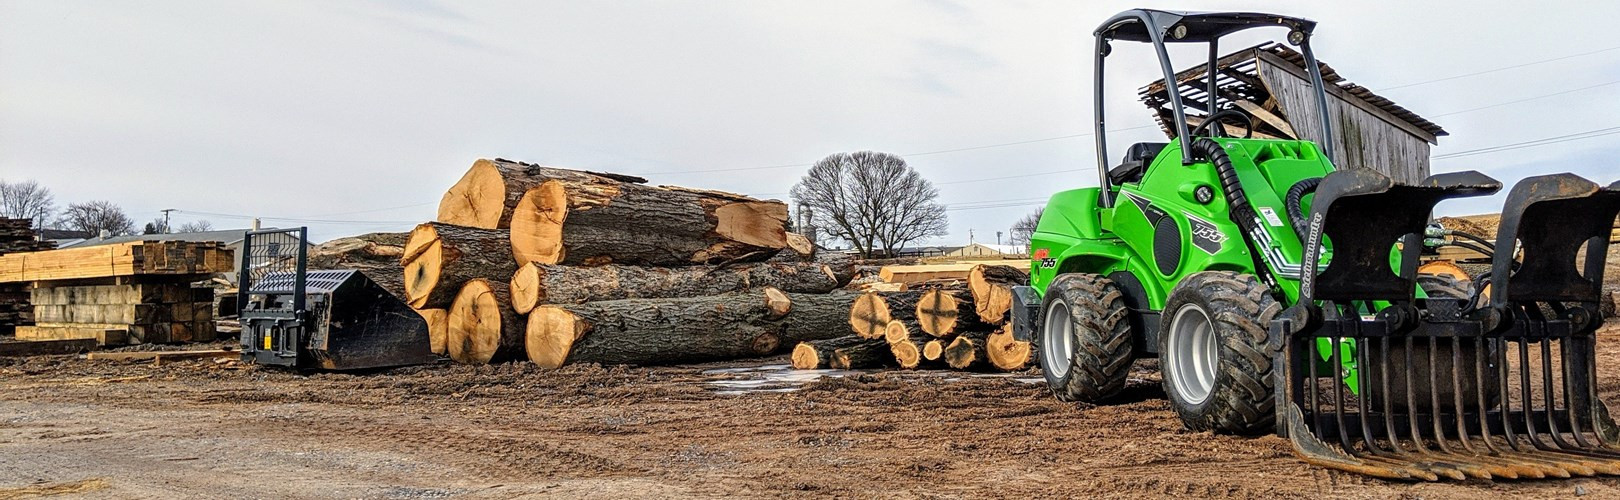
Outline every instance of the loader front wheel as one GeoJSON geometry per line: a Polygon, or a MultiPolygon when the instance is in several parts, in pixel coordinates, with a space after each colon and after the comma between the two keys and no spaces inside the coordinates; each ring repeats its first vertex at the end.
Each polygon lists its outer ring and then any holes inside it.
{"type": "Polygon", "coordinates": [[[1223,271],[1206,271],[1186,277],[1170,293],[1162,316],[1159,340],[1159,355],[1163,387],[1174,410],[1190,430],[1252,435],[1272,432],[1275,420],[1272,359],[1281,346],[1269,340],[1267,327],[1282,309],[1265,286],[1252,275],[1223,271]]]}
{"type": "Polygon", "coordinates": [[[1040,330],[1032,340],[1046,382],[1061,401],[1102,402],[1122,392],[1133,357],[1129,315],[1122,293],[1114,282],[1099,275],[1079,273],[1070,273],[1057,276],[1048,287],[1042,310],[1040,330]]]}

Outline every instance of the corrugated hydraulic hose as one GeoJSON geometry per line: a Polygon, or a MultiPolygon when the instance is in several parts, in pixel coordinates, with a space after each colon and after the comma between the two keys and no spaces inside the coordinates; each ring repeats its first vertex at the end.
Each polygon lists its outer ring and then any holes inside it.
{"type": "Polygon", "coordinates": [[[1209,138],[1199,138],[1192,145],[1193,158],[1210,161],[1217,171],[1222,190],[1230,207],[1230,217],[1248,235],[1254,234],[1258,229],[1254,210],[1248,201],[1237,173],[1228,155],[1219,143],[1209,138]]]}
{"type": "Polygon", "coordinates": [[[1308,178],[1300,181],[1291,186],[1285,195],[1285,210],[1291,225],[1295,231],[1298,238],[1302,241],[1306,238],[1308,227],[1303,210],[1302,202],[1305,195],[1315,192],[1323,178],[1308,178]]]}

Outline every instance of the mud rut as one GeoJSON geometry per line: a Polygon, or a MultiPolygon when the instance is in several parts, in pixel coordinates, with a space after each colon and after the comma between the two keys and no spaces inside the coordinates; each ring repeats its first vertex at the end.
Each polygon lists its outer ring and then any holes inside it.
{"type": "MultiPolygon", "coordinates": [[[[1453,498],[1509,494],[1533,497],[1620,496],[1620,478],[1530,482],[1390,483],[1308,467],[1296,460],[1279,437],[1244,438],[1185,432],[1164,403],[1155,365],[1139,361],[1120,405],[1096,406],[1059,403],[1028,375],[978,376],[939,372],[850,373],[808,381],[755,381],[759,375],[733,364],[642,369],[581,366],[546,372],[525,363],[487,367],[443,366],[354,375],[299,375],[191,360],[162,366],[82,361],[68,356],[0,360],[0,495],[69,493],[110,498],[195,496],[440,498],[504,498],[528,494],[564,496],[957,497],[1040,497],[1110,494],[1127,496],[1453,498]]],[[[1600,341],[1600,392],[1611,405],[1620,404],[1620,331],[1612,324],[1600,341]]],[[[786,360],[768,360],[751,365],[780,365],[786,360]]]]}

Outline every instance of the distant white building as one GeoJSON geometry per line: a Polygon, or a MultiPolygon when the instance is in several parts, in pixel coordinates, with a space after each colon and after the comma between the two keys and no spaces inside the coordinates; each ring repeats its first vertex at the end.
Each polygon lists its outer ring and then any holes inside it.
{"type": "Polygon", "coordinates": [[[980,243],[973,243],[966,246],[952,248],[945,252],[943,256],[954,257],[1014,257],[1023,255],[1025,251],[1022,246],[1014,245],[996,245],[980,243]]]}

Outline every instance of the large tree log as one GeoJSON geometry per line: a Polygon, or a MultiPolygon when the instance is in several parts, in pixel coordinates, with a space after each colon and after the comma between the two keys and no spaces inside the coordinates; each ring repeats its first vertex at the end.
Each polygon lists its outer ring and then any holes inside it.
{"type": "Polygon", "coordinates": [[[978,317],[983,323],[998,325],[1006,321],[1012,302],[1011,287],[1027,284],[1027,274],[1013,267],[1000,265],[977,265],[971,269],[968,279],[968,286],[973,298],[978,317]]]}
{"type": "Polygon", "coordinates": [[[504,281],[516,271],[516,264],[512,258],[506,231],[474,228],[434,222],[417,225],[404,246],[400,261],[404,269],[404,286],[408,305],[418,309],[447,307],[468,281],[477,278],[490,278],[504,281]]]}
{"type": "Polygon", "coordinates": [[[607,364],[656,365],[756,357],[777,353],[801,341],[830,338],[844,334],[841,323],[854,299],[854,294],[787,294],[768,288],[763,291],[678,299],[631,299],[564,305],[543,305],[532,310],[528,318],[526,347],[530,360],[542,367],[553,368],[569,363],[589,362],[607,364]]]}
{"type": "Polygon", "coordinates": [[[599,301],[641,298],[681,298],[705,296],[770,287],[793,293],[825,293],[838,288],[836,277],[826,265],[814,263],[763,262],[737,264],[726,266],[693,266],[674,268],[610,265],[590,267],[552,265],[533,263],[521,267],[510,279],[515,310],[525,314],[540,304],[576,304],[599,301]]]}
{"type": "Polygon", "coordinates": [[[988,332],[965,332],[952,341],[944,350],[943,357],[951,368],[962,370],[976,367],[986,363],[986,348],[988,332]]]}
{"type": "Polygon", "coordinates": [[[523,317],[510,307],[510,299],[506,284],[481,278],[468,281],[456,297],[447,314],[447,353],[450,358],[458,362],[469,364],[483,364],[520,358],[523,354],[524,326],[523,317]]]}
{"type": "Polygon", "coordinates": [[[938,339],[926,341],[923,347],[922,352],[923,359],[927,361],[938,361],[942,359],[946,341],[938,339]]]}
{"type": "Polygon", "coordinates": [[[465,226],[489,229],[508,229],[515,208],[524,194],[529,190],[548,180],[561,179],[578,181],[595,178],[624,183],[646,183],[644,178],[624,175],[552,168],[504,159],[478,159],[461,179],[446,192],[439,205],[437,221],[465,226]]]}
{"type": "MultiPolygon", "coordinates": [[[[665,186],[652,187],[601,176],[558,174],[526,191],[519,200],[510,221],[512,252],[520,263],[595,265],[611,263],[662,266],[768,259],[788,245],[785,228],[787,217],[787,205],[775,200],[759,200],[736,194],[665,186]]],[[[573,172],[536,166],[543,171],[573,172]]]]}
{"type": "Polygon", "coordinates": [[[854,333],[865,338],[874,339],[883,337],[889,321],[896,319],[915,321],[917,304],[923,292],[919,291],[903,291],[901,292],[866,292],[856,299],[848,314],[849,325],[854,333]]]}
{"type": "Polygon", "coordinates": [[[791,249],[785,249],[769,259],[770,262],[814,262],[824,264],[834,273],[839,287],[847,286],[854,278],[857,273],[856,269],[855,260],[850,254],[839,251],[815,251],[812,256],[805,256],[791,249]]]}
{"type": "Polygon", "coordinates": [[[919,301],[915,312],[918,324],[923,331],[935,337],[947,338],[955,336],[958,332],[973,329],[988,329],[991,325],[986,325],[979,319],[972,296],[967,290],[946,288],[937,288],[925,291],[919,301]]]}
{"type": "Polygon", "coordinates": [[[880,355],[888,345],[880,339],[867,339],[853,335],[834,338],[802,342],[795,346],[791,356],[792,366],[796,369],[806,369],[849,368],[854,364],[857,369],[885,364],[880,355]]]}
{"type": "Polygon", "coordinates": [[[989,334],[986,340],[985,350],[987,359],[992,366],[1003,371],[1020,371],[1033,361],[1033,351],[1030,342],[1016,340],[1013,336],[1011,323],[989,334]]]}
{"type": "Polygon", "coordinates": [[[919,329],[916,323],[902,320],[891,320],[887,326],[884,339],[890,346],[890,350],[899,366],[904,369],[916,369],[924,360],[922,348],[931,338],[919,329]]]}

